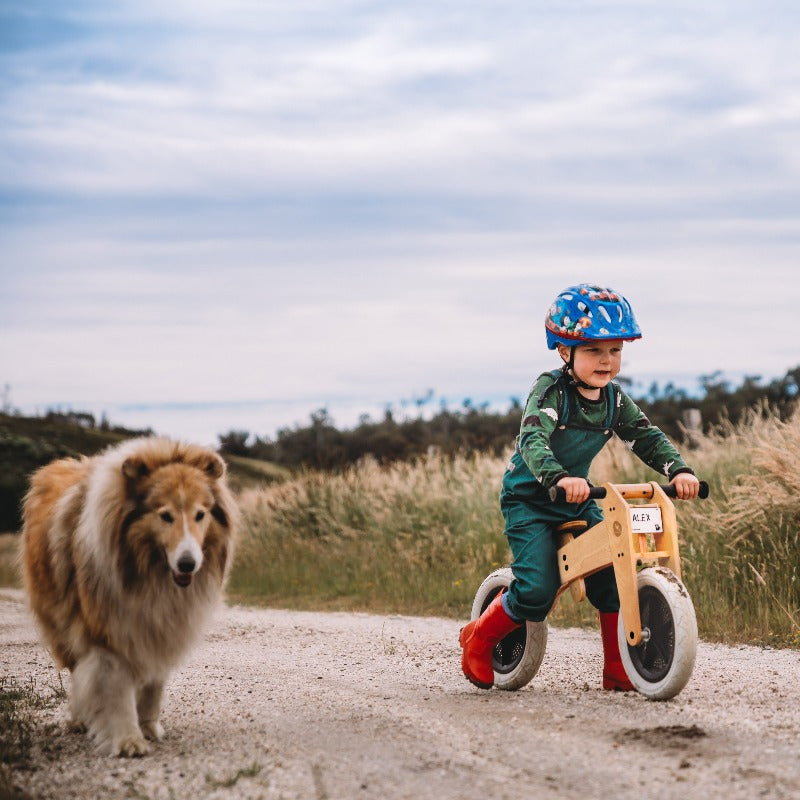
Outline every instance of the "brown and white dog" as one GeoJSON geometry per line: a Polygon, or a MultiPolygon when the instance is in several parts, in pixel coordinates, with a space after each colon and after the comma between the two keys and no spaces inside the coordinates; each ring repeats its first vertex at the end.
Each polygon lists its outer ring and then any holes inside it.
{"type": "Polygon", "coordinates": [[[103,753],[137,757],[150,751],[146,739],[159,740],[164,732],[159,720],[163,687],[169,674],[203,631],[203,624],[220,599],[231,562],[239,512],[225,481],[225,463],[213,450],[156,436],[127,441],[91,458],[57,460],[34,473],[24,505],[22,546],[24,583],[44,639],[58,665],[71,670],[70,710],[74,727],[87,730],[103,753]]]}

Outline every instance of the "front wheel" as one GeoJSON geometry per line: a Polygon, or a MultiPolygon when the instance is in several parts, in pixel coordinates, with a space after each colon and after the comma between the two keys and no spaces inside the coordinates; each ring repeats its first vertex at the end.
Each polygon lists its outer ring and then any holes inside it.
{"type": "MultiPolygon", "coordinates": [[[[513,631],[496,645],[493,652],[492,663],[494,674],[494,687],[505,690],[516,690],[528,684],[537,673],[544,657],[547,640],[547,621],[535,622],[529,621],[513,631]]],[[[507,587],[514,578],[511,568],[501,568],[488,575],[481,584],[476,593],[471,610],[471,620],[477,619],[489,605],[496,595],[507,587]]]]}
{"type": "Polygon", "coordinates": [[[654,567],[641,570],[637,576],[638,593],[643,637],[641,643],[636,647],[627,645],[625,627],[620,614],[618,628],[618,639],[622,661],[627,674],[635,689],[650,699],[663,700],[672,698],[684,688],[692,673],[695,661],[698,635],[695,611],[690,597],[684,585],[672,571],[664,567],[654,567]]]}

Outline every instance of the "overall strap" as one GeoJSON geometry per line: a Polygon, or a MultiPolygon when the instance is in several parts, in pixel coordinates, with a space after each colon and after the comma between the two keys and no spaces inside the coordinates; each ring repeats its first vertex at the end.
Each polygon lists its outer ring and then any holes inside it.
{"type": "Polygon", "coordinates": [[[554,382],[544,389],[540,396],[537,404],[538,408],[542,408],[551,392],[555,390],[558,392],[558,401],[557,405],[558,413],[558,426],[562,427],[566,425],[569,414],[565,382],[565,376],[562,370],[556,369],[544,374],[548,374],[552,377],[554,382]]]}
{"type": "Polygon", "coordinates": [[[619,386],[612,381],[606,387],[606,392],[608,413],[605,422],[605,427],[613,430],[617,425],[621,411],[621,404],[622,398],[619,386]]]}

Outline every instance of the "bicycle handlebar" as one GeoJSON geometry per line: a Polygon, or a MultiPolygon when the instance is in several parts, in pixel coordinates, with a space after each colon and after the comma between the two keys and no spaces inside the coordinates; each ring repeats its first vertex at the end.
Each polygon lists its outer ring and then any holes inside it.
{"type": "MultiPolygon", "coordinates": [[[[563,487],[557,486],[552,486],[549,490],[549,494],[551,502],[564,501],[566,497],[563,487]]],[[[602,486],[590,486],[589,499],[603,499],[606,495],[606,489],[602,486]]],[[[660,485],[660,487],[669,498],[676,498],[676,488],[674,484],[660,485]]],[[[699,499],[706,499],[709,495],[709,487],[708,483],[700,480],[699,499]]]]}

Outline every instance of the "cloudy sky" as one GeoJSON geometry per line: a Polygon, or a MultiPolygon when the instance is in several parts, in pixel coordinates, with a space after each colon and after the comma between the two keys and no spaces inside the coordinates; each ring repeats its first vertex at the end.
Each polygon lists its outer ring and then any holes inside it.
{"type": "Polygon", "coordinates": [[[432,404],[523,400],[533,377],[556,363],[544,343],[542,316],[559,289],[582,280],[612,286],[630,298],[646,338],[627,347],[624,374],[638,381],[690,381],[702,374],[781,376],[800,361],[795,325],[800,307],[800,61],[796,56],[800,11],[794,0],[675,2],[632,0],[454,2],[323,0],[171,0],[3,0],[0,4],[0,385],[4,404],[30,414],[55,407],[106,413],[110,420],[211,443],[231,428],[270,436],[324,406],[342,427],[433,392],[432,404]]]}

